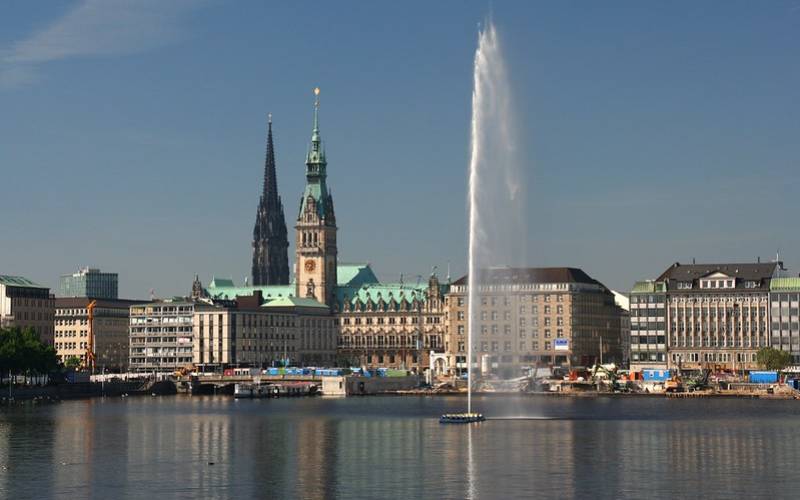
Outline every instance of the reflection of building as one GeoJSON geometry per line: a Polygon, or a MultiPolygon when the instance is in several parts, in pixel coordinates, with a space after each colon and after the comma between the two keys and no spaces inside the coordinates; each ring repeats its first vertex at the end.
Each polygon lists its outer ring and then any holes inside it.
{"type": "Polygon", "coordinates": [[[24,277],[16,276],[0,275],[0,327],[15,326],[25,328],[30,327],[36,332],[42,342],[48,345],[53,345],[54,331],[53,317],[54,313],[54,299],[50,294],[49,288],[39,285],[24,277]]]}
{"type": "Polygon", "coordinates": [[[773,278],[770,283],[771,323],[771,346],[791,353],[795,364],[800,363],[800,277],[783,277],[781,278],[773,278]]]}
{"type": "Polygon", "coordinates": [[[75,273],[61,276],[59,284],[59,297],[86,297],[98,299],[118,299],[118,275],[115,273],[104,273],[97,269],[86,267],[75,273]]]}
{"type": "MultiPolygon", "coordinates": [[[[621,361],[620,336],[623,311],[616,305],[611,291],[578,268],[493,268],[480,272],[478,293],[480,303],[473,314],[476,325],[473,343],[473,362],[491,371],[500,371],[510,377],[519,366],[552,365],[590,365],[602,354],[604,362],[621,361]]],[[[466,350],[468,326],[468,278],[465,276],[454,283],[447,297],[447,303],[445,348],[450,355],[449,368],[461,372],[466,368],[466,350]]]]}
{"type": "MultiPolygon", "coordinates": [[[[95,366],[110,369],[127,370],[129,355],[129,306],[142,302],[125,300],[97,300],[93,312],[93,320],[94,350],[96,358],[95,366]]],[[[55,347],[58,358],[62,362],[71,357],[75,357],[85,362],[88,339],[88,315],[87,306],[93,299],[85,298],[55,298],[55,347]]]]}
{"type": "Polygon", "coordinates": [[[644,368],[657,364],[695,369],[704,366],[718,366],[724,369],[745,369],[756,368],[756,351],[769,345],[769,307],[770,282],[780,274],[783,266],[780,262],[766,263],[672,265],[653,282],[639,282],[631,293],[631,337],[632,365],[644,368]]]}

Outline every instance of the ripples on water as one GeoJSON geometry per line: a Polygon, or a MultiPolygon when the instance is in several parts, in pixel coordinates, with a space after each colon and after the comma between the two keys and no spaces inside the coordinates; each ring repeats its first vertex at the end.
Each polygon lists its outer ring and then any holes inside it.
{"type": "Polygon", "coordinates": [[[463,398],[393,397],[237,401],[224,397],[174,397],[73,401],[47,406],[0,409],[0,498],[199,498],[521,498],[680,498],[795,497],[800,443],[794,425],[800,405],[792,401],[722,400],[669,400],[658,398],[609,398],[587,399],[528,397],[476,398],[476,408],[490,416],[539,418],[493,420],[471,427],[438,424],[438,414],[462,409],[463,398]]]}

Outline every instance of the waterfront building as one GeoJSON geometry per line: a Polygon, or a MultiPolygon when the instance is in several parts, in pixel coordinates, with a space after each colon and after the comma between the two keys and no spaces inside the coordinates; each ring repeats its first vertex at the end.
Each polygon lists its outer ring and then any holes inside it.
{"type": "Polygon", "coordinates": [[[252,284],[257,286],[264,285],[272,285],[289,284],[288,240],[283,205],[278,193],[274,149],[272,131],[272,120],[270,114],[268,126],[267,142],[262,193],[259,200],[256,220],[253,231],[252,284]]]}
{"type": "Polygon", "coordinates": [[[650,281],[637,282],[630,294],[630,340],[629,344],[630,354],[630,370],[639,371],[645,368],[666,369],[667,365],[667,333],[666,283],[662,281],[650,281]]]}
{"type": "Polygon", "coordinates": [[[54,315],[54,298],[50,293],[49,288],[38,284],[24,277],[18,276],[0,275],[0,326],[9,327],[16,326],[24,329],[30,327],[35,331],[41,341],[47,345],[53,345],[54,333],[53,319],[54,315]]]}
{"type": "Polygon", "coordinates": [[[757,368],[756,353],[760,348],[770,346],[770,311],[769,304],[772,279],[780,277],[783,270],[781,262],[758,263],[701,264],[673,264],[652,282],[638,282],[631,293],[631,348],[632,368],[670,368],[697,369],[704,367],[732,370],[747,370],[757,368]]]}
{"type": "Polygon", "coordinates": [[[622,358],[622,366],[626,368],[630,366],[630,340],[631,332],[630,309],[630,298],[625,294],[612,290],[617,305],[621,310],[621,315],[620,350],[622,358]]]}
{"type": "Polygon", "coordinates": [[[105,299],[114,300],[118,298],[118,273],[104,273],[98,269],[85,267],[79,270],[77,273],[62,275],[59,282],[59,297],[86,297],[96,299],[105,299]]]}
{"type": "Polygon", "coordinates": [[[800,364],[800,277],[778,277],[770,280],[770,325],[770,341],[772,347],[791,353],[794,364],[800,364]]]}
{"type": "Polygon", "coordinates": [[[578,268],[559,267],[554,268],[492,268],[482,270],[479,277],[477,295],[480,302],[469,319],[468,292],[469,280],[467,275],[453,283],[446,298],[446,328],[445,349],[447,353],[447,371],[460,374],[467,368],[467,337],[470,320],[476,321],[472,360],[473,367],[484,373],[493,372],[507,378],[520,375],[520,368],[539,366],[590,366],[596,361],[621,362],[620,340],[623,311],[615,302],[613,292],[578,268]]]}
{"type": "Polygon", "coordinates": [[[61,297],[55,299],[54,332],[54,345],[59,361],[64,362],[73,356],[85,364],[89,337],[89,318],[88,305],[94,301],[92,330],[94,339],[95,367],[99,369],[104,368],[111,371],[128,371],[130,337],[129,332],[129,317],[130,307],[143,301],[92,299],[85,297],[61,297]]]}
{"type": "Polygon", "coordinates": [[[339,356],[356,366],[401,368],[420,372],[430,367],[430,354],[444,352],[445,322],[445,294],[450,287],[439,283],[438,278],[433,273],[425,286],[397,283],[365,283],[358,287],[342,287],[338,289],[337,320],[339,327],[339,356]]]}
{"type": "Polygon", "coordinates": [[[336,327],[327,307],[312,299],[292,297],[282,297],[265,301],[260,290],[255,290],[252,296],[238,296],[232,301],[196,302],[193,319],[194,342],[193,347],[193,364],[204,369],[222,367],[229,365],[242,365],[258,367],[266,367],[280,364],[326,366],[335,362],[336,352],[336,327]]]}
{"type": "Polygon", "coordinates": [[[193,329],[195,301],[180,298],[154,301],[142,304],[131,305],[129,313],[130,321],[130,355],[129,370],[137,372],[170,372],[193,364],[194,336],[193,329]]]}

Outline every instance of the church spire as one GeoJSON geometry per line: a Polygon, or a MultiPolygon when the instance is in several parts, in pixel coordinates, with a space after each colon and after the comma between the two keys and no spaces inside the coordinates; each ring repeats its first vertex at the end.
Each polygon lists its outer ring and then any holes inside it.
{"type": "Polygon", "coordinates": [[[268,113],[268,128],[266,152],[264,171],[263,187],[262,196],[269,207],[274,207],[279,204],[279,200],[277,186],[275,160],[272,127],[272,114],[268,113]]]}
{"type": "Polygon", "coordinates": [[[257,217],[253,232],[252,282],[254,286],[285,284],[289,284],[288,249],[288,235],[282,203],[277,189],[276,169],[272,127],[272,117],[271,112],[268,116],[268,127],[266,153],[262,193],[260,197],[257,212],[257,217]]]}

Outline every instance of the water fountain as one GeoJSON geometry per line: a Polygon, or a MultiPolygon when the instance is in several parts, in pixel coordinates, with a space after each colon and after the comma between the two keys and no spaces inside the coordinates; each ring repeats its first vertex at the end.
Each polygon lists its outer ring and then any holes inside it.
{"type": "Polygon", "coordinates": [[[490,19],[480,31],[474,61],[471,130],[470,138],[471,146],[468,201],[469,211],[468,298],[467,366],[468,374],[467,413],[450,416],[454,422],[466,422],[484,419],[482,415],[473,412],[472,405],[473,378],[475,367],[472,357],[477,323],[476,319],[482,270],[499,264],[504,265],[523,260],[525,255],[522,215],[523,202],[520,163],[515,157],[515,128],[511,106],[511,92],[497,34],[493,23],[490,19]]]}

